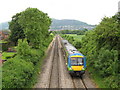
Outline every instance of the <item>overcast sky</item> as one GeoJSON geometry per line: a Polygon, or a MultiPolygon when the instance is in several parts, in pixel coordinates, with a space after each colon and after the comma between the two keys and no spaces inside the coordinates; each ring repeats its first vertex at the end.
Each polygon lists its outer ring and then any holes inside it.
{"type": "Polygon", "coordinates": [[[1,0],[0,3],[0,12],[1,10],[0,17],[0,22],[3,22],[11,20],[11,17],[17,13],[18,13],[25,10],[25,9],[29,7],[36,8],[37,8],[42,11],[48,14],[50,18],[61,19],[72,19],[79,20],[85,22],[89,24],[99,24],[99,23],[104,16],[110,17],[111,16],[115,15],[118,11],[118,1],[120,1],[120,0],[1,0]]]}

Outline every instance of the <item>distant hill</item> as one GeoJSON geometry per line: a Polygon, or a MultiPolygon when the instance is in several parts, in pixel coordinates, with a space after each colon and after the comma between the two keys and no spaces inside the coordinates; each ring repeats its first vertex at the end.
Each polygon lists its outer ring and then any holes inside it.
{"type": "Polygon", "coordinates": [[[0,30],[7,30],[9,27],[8,22],[2,22],[4,23],[0,23],[0,30]]]}
{"type": "Polygon", "coordinates": [[[84,22],[76,20],[66,19],[60,20],[56,19],[52,19],[52,23],[50,29],[51,30],[81,30],[85,29],[85,28],[90,30],[91,29],[95,28],[95,25],[90,25],[84,22]]]}
{"type": "MultiPolygon", "coordinates": [[[[50,27],[51,32],[53,30],[82,30],[86,28],[86,29],[90,29],[89,30],[94,28],[96,26],[94,25],[90,25],[84,22],[83,22],[76,20],[65,19],[61,20],[56,19],[52,19],[52,23],[50,27]]],[[[9,26],[8,22],[2,22],[4,23],[0,23],[0,30],[6,30],[10,27],[9,26]]]]}

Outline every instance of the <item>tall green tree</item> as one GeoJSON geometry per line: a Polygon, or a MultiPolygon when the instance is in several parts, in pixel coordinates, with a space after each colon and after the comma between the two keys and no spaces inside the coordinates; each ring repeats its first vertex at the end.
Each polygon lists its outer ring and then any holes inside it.
{"type": "Polygon", "coordinates": [[[51,23],[51,19],[49,18],[47,14],[41,11],[36,8],[27,8],[25,11],[18,13],[12,17],[12,21],[9,23],[10,27],[9,28],[11,31],[10,40],[16,44],[17,44],[18,39],[22,39],[27,38],[27,41],[28,39],[30,45],[34,48],[39,48],[43,46],[44,45],[46,45],[47,40],[49,37],[49,35],[48,30],[51,23]]]}
{"type": "Polygon", "coordinates": [[[11,31],[10,38],[9,36],[10,41],[12,41],[16,46],[18,39],[24,39],[25,37],[25,35],[23,29],[19,23],[18,22],[19,17],[21,14],[22,13],[18,13],[12,17],[12,21],[10,22],[9,23],[9,28],[11,31]]]}
{"type": "Polygon", "coordinates": [[[49,35],[48,32],[49,27],[51,23],[51,20],[45,12],[44,14],[41,10],[40,12],[37,8],[27,8],[26,10],[22,12],[19,18],[19,21],[18,21],[21,26],[22,27],[26,37],[30,43],[30,46],[31,44],[34,48],[38,48],[42,47],[42,46],[45,42],[49,35]]]}

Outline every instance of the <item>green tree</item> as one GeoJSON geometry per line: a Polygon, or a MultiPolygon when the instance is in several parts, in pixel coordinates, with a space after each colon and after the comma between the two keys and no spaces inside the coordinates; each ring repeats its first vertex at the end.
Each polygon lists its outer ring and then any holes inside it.
{"type": "Polygon", "coordinates": [[[12,17],[12,21],[10,22],[9,23],[9,28],[11,31],[10,38],[9,36],[10,41],[12,41],[16,46],[18,39],[24,39],[25,37],[25,35],[23,29],[19,23],[18,24],[19,17],[21,14],[22,13],[18,13],[12,17]]]}
{"type": "Polygon", "coordinates": [[[49,36],[48,30],[51,23],[51,19],[47,16],[47,14],[42,12],[35,8],[29,8],[24,11],[19,13],[12,17],[12,21],[10,22],[11,34],[10,38],[12,41],[17,43],[18,40],[17,53],[18,54],[14,57],[5,62],[3,66],[3,75],[2,84],[2,88],[29,88],[33,87],[33,83],[34,85],[36,81],[36,77],[38,76],[39,69],[40,69],[39,67],[41,63],[41,60],[44,55],[44,48],[46,48],[52,39],[52,36],[49,36]],[[20,36],[23,35],[24,37],[20,36]],[[16,36],[17,34],[18,36],[18,37],[16,36]]]}
{"type": "Polygon", "coordinates": [[[46,39],[49,37],[48,30],[51,23],[51,19],[46,15],[48,14],[41,12],[43,11],[40,11],[36,8],[27,8],[26,10],[22,12],[19,18],[19,23],[22,27],[24,31],[25,35],[27,39],[34,48],[38,48],[42,47],[43,43],[47,41],[46,39]]]}
{"type": "Polygon", "coordinates": [[[107,17],[103,18],[99,25],[97,25],[95,29],[87,32],[85,35],[86,36],[82,38],[82,40],[81,44],[82,48],[80,49],[82,53],[86,56],[87,56],[87,61],[88,67],[92,68],[94,71],[92,72],[97,72],[104,80],[103,84],[104,83],[108,88],[116,88],[120,87],[119,84],[120,70],[118,70],[120,62],[120,25],[117,14],[112,17],[107,17]]]}

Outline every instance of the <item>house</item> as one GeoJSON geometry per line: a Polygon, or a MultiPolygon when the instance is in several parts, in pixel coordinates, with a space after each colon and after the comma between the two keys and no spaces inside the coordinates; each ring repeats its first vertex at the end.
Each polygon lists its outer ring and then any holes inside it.
{"type": "Polygon", "coordinates": [[[4,39],[8,38],[10,32],[8,31],[0,31],[0,40],[4,40],[4,39]]]}

